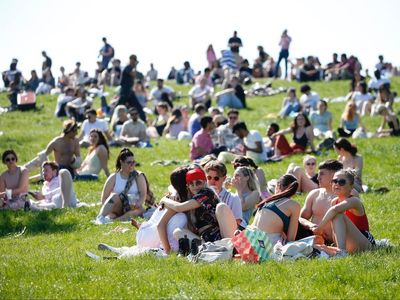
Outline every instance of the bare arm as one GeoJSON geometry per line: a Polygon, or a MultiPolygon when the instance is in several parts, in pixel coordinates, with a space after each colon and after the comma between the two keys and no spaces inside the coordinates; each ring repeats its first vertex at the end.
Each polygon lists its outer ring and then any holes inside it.
{"type": "Polygon", "coordinates": [[[300,213],[299,222],[305,227],[309,229],[314,226],[316,225],[308,220],[312,217],[313,212],[312,211],[312,207],[316,197],[318,196],[319,192],[319,190],[312,190],[307,196],[304,205],[301,210],[300,213]]]}
{"type": "Polygon", "coordinates": [[[169,243],[167,232],[167,227],[168,223],[172,216],[173,216],[177,213],[174,210],[168,209],[161,219],[157,227],[158,232],[161,243],[162,246],[167,254],[171,252],[171,247],[169,243]]]}
{"type": "Polygon", "coordinates": [[[289,241],[293,241],[295,240],[298,228],[299,217],[300,211],[300,204],[294,201],[291,204],[291,213],[289,226],[287,234],[287,240],[289,241]]]}
{"type": "Polygon", "coordinates": [[[251,193],[246,197],[240,197],[242,205],[242,210],[245,211],[251,208],[255,208],[256,204],[260,201],[260,195],[258,191],[254,191],[251,193]]]}
{"type": "Polygon", "coordinates": [[[104,204],[106,200],[110,195],[111,194],[113,189],[115,185],[115,173],[112,173],[107,179],[104,185],[101,197],[102,204],[104,204]]]}
{"type": "Polygon", "coordinates": [[[101,167],[104,171],[105,175],[108,177],[110,174],[108,167],[108,154],[106,149],[102,144],[99,148],[98,146],[96,150],[99,158],[101,167]]]}
{"type": "Polygon", "coordinates": [[[137,183],[139,194],[139,200],[137,204],[136,205],[138,208],[143,207],[145,200],[147,196],[147,186],[145,178],[143,173],[140,173],[137,179],[137,183]]]}
{"type": "Polygon", "coordinates": [[[306,126],[306,135],[308,139],[308,143],[312,151],[315,151],[315,147],[313,142],[314,138],[313,128],[312,126],[308,126],[307,128],[306,126]]]}
{"type": "Polygon", "coordinates": [[[255,142],[256,147],[255,148],[251,148],[247,147],[244,143],[244,148],[246,151],[250,151],[258,153],[262,153],[262,142],[255,142]]]}
{"type": "Polygon", "coordinates": [[[282,135],[293,132],[292,128],[285,128],[287,129],[283,129],[277,132],[272,134],[271,137],[272,138],[273,138],[279,135],[282,135]]]}
{"type": "Polygon", "coordinates": [[[164,204],[166,207],[176,212],[185,212],[190,210],[195,209],[200,207],[200,204],[194,200],[189,200],[182,203],[180,203],[170,199],[165,198],[160,201],[160,205],[164,204]]]}

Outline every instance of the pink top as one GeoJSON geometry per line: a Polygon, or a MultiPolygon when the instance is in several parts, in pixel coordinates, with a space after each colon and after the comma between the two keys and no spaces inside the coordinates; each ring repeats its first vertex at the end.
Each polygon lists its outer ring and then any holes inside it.
{"type": "Polygon", "coordinates": [[[210,64],[211,64],[217,60],[216,58],[216,54],[215,54],[214,50],[207,50],[207,60],[209,63],[210,64]]]}
{"type": "Polygon", "coordinates": [[[285,50],[289,49],[289,46],[291,42],[291,37],[287,36],[283,36],[285,37],[281,37],[281,40],[279,44],[280,45],[282,49],[287,49],[285,50]]]}
{"type": "Polygon", "coordinates": [[[194,160],[200,157],[200,154],[199,154],[197,149],[200,147],[205,150],[206,154],[210,153],[214,147],[211,137],[211,135],[202,128],[197,132],[195,134],[192,139],[190,154],[190,160],[194,160]]]}
{"type": "Polygon", "coordinates": [[[51,202],[52,197],[57,194],[60,194],[60,187],[59,176],[54,176],[50,182],[44,181],[42,189],[42,194],[44,195],[46,202],[51,202]]]}

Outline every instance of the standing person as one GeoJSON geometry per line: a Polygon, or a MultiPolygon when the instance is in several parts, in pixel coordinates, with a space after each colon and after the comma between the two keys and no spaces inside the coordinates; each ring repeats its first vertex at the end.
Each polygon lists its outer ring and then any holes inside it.
{"type": "Polygon", "coordinates": [[[96,223],[101,224],[111,221],[106,218],[118,220],[126,220],[143,214],[144,210],[143,206],[147,195],[147,181],[143,172],[138,172],[135,168],[136,163],[133,152],[132,152],[127,148],[123,148],[118,155],[116,163],[116,172],[111,174],[108,178],[103,189],[101,198],[103,204],[96,219],[96,223]]]}
{"type": "Polygon", "coordinates": [[[278,72],[280,63],[283,58],[285,61],[285,80],[287,77],[287,65],[289,54],[289,47],[292,40],[290,36],[287,34],[287,30],[285,29],[282,34],[281,37],[281,39],[279,43],[279,46],[281,46],[281,50],[280,51],[278,60],[276,64],[274,74],[275,78],[279,77],[278,76],[278,72]]]}
{"type": "Polygon", "coordinates": [[[2,162],[7,166],[7,170],[0,175],[0,209],[16,209],[23,208],[25,203],[25,199],[23,197],[28,191],[29,180],[28,171],[25,167],[17,166],[18,158],[16,152],[13,150],[5,150],[2,155],[2,162]]]}
{"type": "Polygon", "coordinates": [[[99,52],[99,57],[101,54],[102,58],[101,63],[103,67],[103,69],[107,69],[109,63],[114,56],[114,48],[109,44],[108,43],[106,38],[104,37],[103,36],[102,40],[104,44],[102,48],[101,48],[99,52]]]}
{"type": "Polygon", "coordinates": [[[132,54],[129,58],[129,63],[123,70],[121,80],[120,97],[118,101],[118,105],[125,105],[128,109],[132,107],[136,107],[139,113],[140,118],[146,123],[146,117],[142,107],[137,99],[135,94],[132,88],[133,88],[134,82],[137,76],[137,72],[136,67],[139,62],[136,55],[132,54]]]}
{"type": "Polygon", "coordinates": [[[153,81],[157,80],[158,76],[158,71],[154,68],[154,64],[152,63],[150,63],[150,70],[148,71],[146,75],[146,79],[149,81],[153,81]]]}
{"type": "Polygon", "coordinates": [[[51,74],[52,61],[50,57],[49,57],[45,51],[42,51],[42,55],[44,58],[44,60],[42,64],[42,70],[43,78],[45,73],[50,72],[51,74]]]}
{"type": "Polygon", "coordinates": [[[225,165],[221,161],[215,160],[207,163],[204,168],[207,176],[207,185],[213,188],[222,202],[227,204],[232,211],[237,223],[240,224],[242,220],[242,208],[241,201],[238,195],[233,194],[224,188],[223,185],[227,177],[227,170],[225,165]]]}
{"type": "Polygon", "coordinates": [[[79,141],[77,137],[78,127],[77,123],[72,120],[66,120],[63,125],[63,131],[61,135],[53,139],[47,146],[45,152],[46,156],[53,152],[56,163],[59,165],[60,169],[66,169],[70,172],[71,176],[74,176],[74,170],[80,167],[81,163],[80,150],[79,141]]]}
{"type": "Polygon", "coordinates": [[[351,253],[359,251],[370,250],[375,243],[375,240],[369,230],[369,224],[364,205],[358,197],[352,196],[352,191],[354,183],[354,175],[351,171],[345,170],[337,171],[332,180],[332,187],[333,191],[336,196],[332,201],[332,205],[328,210],[318,226],[313,229],[314,235],[319,235],[323,234],[323,230],[328,224],[332,224],[334,242],[340,250],[336,255],[343,256],[347,256],[347,253],[351,253]]]}
{"type": "Polygon", "coordinates": [[[236,66],[239,66],[241,63],[242,59],[240,55],[239,56],[240,47],[242,47],[242,41],[237,35],[237,31],[234,31],[233,35],[228,41],[228,46],[230,49],[234,57],[236,64],[236,66]]]}
{"type": "Polygon", "coordinates": [[[206,53],[208,65],[209,68],[212,69],[214,65],[215,61],[217,61],[216,55],[212,44],[210,44],[207,49],[206,53]]]}

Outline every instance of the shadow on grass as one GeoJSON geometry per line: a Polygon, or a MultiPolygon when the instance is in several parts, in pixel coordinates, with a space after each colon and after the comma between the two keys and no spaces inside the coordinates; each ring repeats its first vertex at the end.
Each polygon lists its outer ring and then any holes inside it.
{"type": "Polygon", "coordinates": [[[0,238],[12,234],[16,234],[22,231],[26,226],[26,235],[45,234],[50,234],[60,232],[66,232],[73,231],[77,225],[73,220],[63,220],[59,217],[65,213],[61,210],[55,210],[51,211],[32,212],[16,211],[0,211],[0,238]]]}

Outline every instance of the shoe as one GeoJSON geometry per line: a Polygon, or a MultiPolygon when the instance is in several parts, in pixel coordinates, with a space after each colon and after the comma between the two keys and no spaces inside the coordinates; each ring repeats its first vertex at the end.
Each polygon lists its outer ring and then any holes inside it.
{"type": "Polygon", "coordinates": [[[347,251],[345,250],[339,250],[334,257],[335,258],[340,258],[347,257],[349,255],[347,251]]]}
{"type": "Polygon", "coordinates": [[[201,240],[199,239],[194,239],[191,241],[190,254],[194,256],[198,254],[199,250],[199,246],[201,245],[201,240]]]}
{"type": "Polygon", "coordinates": [[[94,224],[99,225],[107,224],[112,223],[112,221],[108,216],[104,216],[100,215],[98,216],[97,216],[95,220],[93,222],[94,224]]]}
{"type": "Polygon", "coordinates": [[[189,240],[186,235],[184,238],[179,239],[178,244],[179,244],[178,255],[179,256],[187,256],[189,254],[190,250],[189,240]]]}

